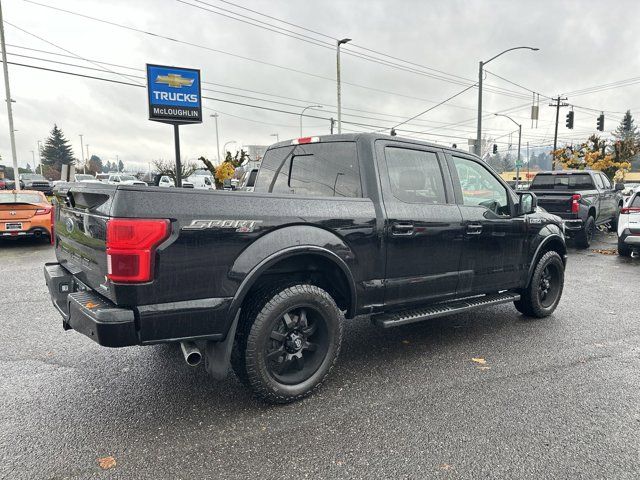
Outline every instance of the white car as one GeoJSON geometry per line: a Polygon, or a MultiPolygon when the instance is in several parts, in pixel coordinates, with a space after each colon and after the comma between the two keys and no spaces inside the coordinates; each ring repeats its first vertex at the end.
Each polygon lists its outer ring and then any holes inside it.
{"type": "Polygon", "coordinates": [[[110,174],[107,182],[108,184],[121,185],[141,185],[146,186],[146,183],[137,179],[137,178],[132,175],[124,174],[110,174]]]}
{"type": "Polygon", "coordinates": [[[171,187],[175,187],[175,183],[173,179],[169,176],[163,175],[160,179],[158,185],[160,187],[167,187],[165,188],[171,187]]]}
{"type": "Polygon", "coordinates": [[[211,176],[205,175],[193,175],[188,177],[188,181],[193,184],[194,188],[199,189],[215,189],[215,183],[211,176]]]}
{"type": "Polygon", "coordinates": [[[90,183],[102,183],[100,180],[96,179],[93,175],[87,174],[75,174],[74,178],[75,182],[90,183]]]}
{"type": "Polygon", "coordinates": [[[620,211],[617,230],[618,238],[618,255],[635,257],[640,256],[640,191],[637,190],[632,196],[628,198],[620,211]]]}

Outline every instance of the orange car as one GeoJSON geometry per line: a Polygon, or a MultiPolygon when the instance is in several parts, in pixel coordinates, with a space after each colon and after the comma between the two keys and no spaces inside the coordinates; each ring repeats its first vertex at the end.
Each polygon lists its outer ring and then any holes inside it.
{"type": "Polygon", "coordinates": [[[32,236],[37,238],[45,236],[52,240],[53,207],[42,192],[30,190],[6,190],[0,192],[0,237],[32,236]]]}

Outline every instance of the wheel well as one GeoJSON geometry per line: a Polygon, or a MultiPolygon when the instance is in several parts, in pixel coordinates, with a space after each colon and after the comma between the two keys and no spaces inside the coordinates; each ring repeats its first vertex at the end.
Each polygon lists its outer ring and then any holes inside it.
{"type": "Polygon", "coordinates": [[[595,220],[596,215],[596,211],[594,207],[591,207],[588,212],[588,216],[590,216],[594,218],[595,220]]]}
{"type": "Polygon", "coordinates": [[[304,253],[285,258],[268,267],[253,284],[245,296],[243,302],[243,306],[255,293],[266,285],[272,285],[278,283],[307,283],[315,285],[327,291],[332,297],[340,309],[347,311],[347,318],[351,315],[352,309],[356,306],[352,305],[352,295],[350,283],[344,271],[333,261],[321,255],[304,253]]]}
{"type": "Polygon", "coordinates": [[[558,253],[564,262],[566,253],[566,247],[564,243],[560,239],[556,238],[553,238],[543,245],[535,259],[536,263],[539,258],[540,258],[545,254],[550,251],[554,251],[558,253]]]}

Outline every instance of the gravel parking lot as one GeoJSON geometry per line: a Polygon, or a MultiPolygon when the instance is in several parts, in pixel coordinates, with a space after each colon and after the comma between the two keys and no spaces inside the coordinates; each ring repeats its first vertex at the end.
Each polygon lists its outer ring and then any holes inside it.
{"type": "Polygon", "coordinates": [[[583,252],[571,248],[563,299],[552,318],[528,321],[509,304],[382,332],[363,318],[347,324],[341,359],[325,387],[310,399],[287,406],[273,407],[256,402],[232,375],[222,383],[209,380],[203,368],[189,369],[175,346],[107,349],[74,332],[63,332],[59,315],[51,305],[42,274],[42,264],[55,258],[50,247],[38,241],[0,243],[0,371],[0,477],[13,479],[62,478],[330,478],[640,478],[640,261],[605,254],[615,247],[615,234],[599,234],[597,245],[583,252]],[[112,456],[117,464],[108,470],[101,469],[97,459],[112,456]]]}

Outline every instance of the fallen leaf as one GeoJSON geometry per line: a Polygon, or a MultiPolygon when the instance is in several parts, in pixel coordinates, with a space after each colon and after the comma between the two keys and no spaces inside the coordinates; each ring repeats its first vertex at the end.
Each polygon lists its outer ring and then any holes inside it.
{"type": "Polygon", "coordinates": [[[445,463],[440,465],[440,469],[444,471],[449,471],[453,470],[453,466],[449,464],[445,463]]]}
{"type": "Polygon", "coordinates": [[[617,253],[618,253],[616,249],[593,249],[592,252],[597,253],[604,255],[617,255],[617,253]]]}
{"type": "Polygon", "coordinates": [[[405,344],[409,344],[411,343],[407,340],[402,340],[402,343],[405,344]]]}
{"type": "Polygon", "coordinates": [[[90,309],[98,306],[99,305],[93,302],[90,301],[85,304],[86,308],[90,309]]]}
{"type": "Polygon", "coordinates": [[[489,366],[478,366],[480,367],[476,367],[480,370],[489,370],[492,368],[489,366]]]}
{"type": "Polygon", "coordinates": [[[108,469],[114,468],[116,465],[116,461],[114,457],[112,456],[108,456],[106,457],[98,458],[98,463],[101,469],[107,470],[108,469]]]}
{"type": "Polygon", "coordinates": [[[479,364],[484,365],[486,364],[486,360],[483,358],[479,357],[475,357],[471,359],[474,362],[479,364]]]}

